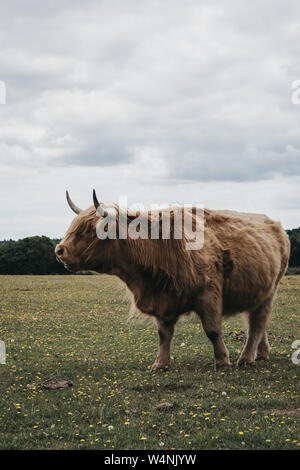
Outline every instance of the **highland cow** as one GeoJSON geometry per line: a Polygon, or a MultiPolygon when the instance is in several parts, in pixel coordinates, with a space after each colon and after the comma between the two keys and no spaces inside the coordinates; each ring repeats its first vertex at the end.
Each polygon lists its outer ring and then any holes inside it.
{"type": "MultiPolygon", "coordinates": [[[[67,200],[72,210],[77,214],[63,240],[55,248],[56,257],[70,270],[75,271],[89,270],[118,276],[127,286],[132,293],[135,307],[142,312],[155,317],[158,326],[159,346],[157,357],[152,367],[154,370],[168,368],[170,364],[170,347],[176,322],[182,314],[193,311],[200,317],[205,333],[213,345],[216,369],[231,367],[229,354],[223,339],[222,330],[222,318],[244,312],[248,323],[248,334],[246,344],[238,360],[238,366],[251,364],[256,360],[268,358],[270,349],[267,333],[267,325],[279,283],[287,268],[290,250],[289,238],[279,223],[273,221],[264,215],[226,211],[204,210],[204,245],[196,250],[186,250],[186,234],[181,239],[175,238],[173,230],[169,239],[133,238],[120,239],[117,227],[116,238],[99,239],[96,233],[97,228],[103,224],[107,215],[108,207],[99,203],[94,190],[94,205],[86,210],[79,209],[71,200],[67,192],[67,200]]],[[[161,225],[163,211],[159,211],[154,215],[161,225]]],[[[115,205],[117,222],[120,218],[122,209],[115,205]]],[[[128,225],[135,217],[128,212],[126,218],[128,225]]],[[[189,212],[195,224],[197,216],[192,208],[189,212]]],[[[140,216],[150,220],[154,216],[146,212],[140,216]]],[[[176,212],[182,208],[175,208],[170,214],[173,222],[176,212]]]]}

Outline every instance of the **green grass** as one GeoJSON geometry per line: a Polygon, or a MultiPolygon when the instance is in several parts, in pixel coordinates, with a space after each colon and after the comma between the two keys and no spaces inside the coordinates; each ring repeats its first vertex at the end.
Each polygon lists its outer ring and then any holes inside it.
{"type": "MultiPolygon", "coordinates": [[[[150,373],[150,367],[155,358],[158,338],[156,328],[152,321],[128,321],[129,299],[117,278],[102,276],[0,276],[1,290],[0,339],[7,344],[7,365],[0,365],[0,449],[238,449],[299,449],[299,429],[296,424],[299,414],[299,367],[291,361],[293,340],[299,339],[300,276],[290,276],[285,278],[279,292],[270,327],[271,356],[269,362],[259,362],[253,367],[223,372],[214,371],[212,348],[195,316],[182,318],[178,323],[174,339],[172,353],[175,359],[169,372],[156,374],[150,373]],[[45,390],[38,384],[51,377],[73,380],[74,386],[68,389],[45,390]],[[164,412],[156,410],[155,406],[164,401],[174,404],[174,409],[164,412]]],[[[244,323],[241,315],[224,322],[225,341],[229,349],[232,361],[236,362],[244,340],[244,323]]]]}

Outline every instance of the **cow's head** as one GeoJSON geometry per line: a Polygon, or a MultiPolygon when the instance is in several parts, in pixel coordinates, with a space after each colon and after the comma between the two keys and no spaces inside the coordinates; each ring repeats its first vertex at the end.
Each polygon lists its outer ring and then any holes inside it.
{"type": "Polygon", "coordinates": [[[93,194],[94,205],[83,211],[73,203],[67,191],[66,195],[69,206],[78,215],[72,222],[63,240],[55,247],[55,253],[58,260],[64,264],[66,268],[73,271],[84,270],[95,270],[103,263],[104,248],[105,240],[99,240],[96,231],[97,224],[101,219],[101,214],[105,218],[106,212],[103,206],[98,202],[96,194],[94,189],[93,194]]]}

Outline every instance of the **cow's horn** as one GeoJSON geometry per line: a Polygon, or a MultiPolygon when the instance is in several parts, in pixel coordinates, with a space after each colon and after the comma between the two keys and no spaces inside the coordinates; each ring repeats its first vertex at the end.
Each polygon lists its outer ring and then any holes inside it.
{"type": "Polygon", "coordinates": [[[100,204],[97,198],[95,189],[93,189],[93,200],[96,211],[97,210],[100,204]]]}
{"type": "Polygon", "coordinates": [[[93,189],[93,200],[96,211],[98,214],[99,215],[105,217],[109,214],[108,213],[102,206],[100,208],[101,210],[98,209],[100,205],[100,204],[97,198],[95,189],[93,189]]]}
{"type": "Polygon", "coordinates": [[[75,205],[72,201],[69,195],[68,191],[66,191],[66,195],[67,201],[71,209],[77,214],[78,214],[83,211],[75,205]]]}

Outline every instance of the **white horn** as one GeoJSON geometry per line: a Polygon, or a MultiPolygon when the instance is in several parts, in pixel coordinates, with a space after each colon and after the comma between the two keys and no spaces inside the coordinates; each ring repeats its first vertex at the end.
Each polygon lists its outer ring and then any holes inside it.
{"type": "Polygon", "coordinates": [[[83,211],[75,205],[72,201],[69,195],[68,191],[66,191],[66,195],[67,201],[71,209],[77,214],[78,214],[83,211]]]}

